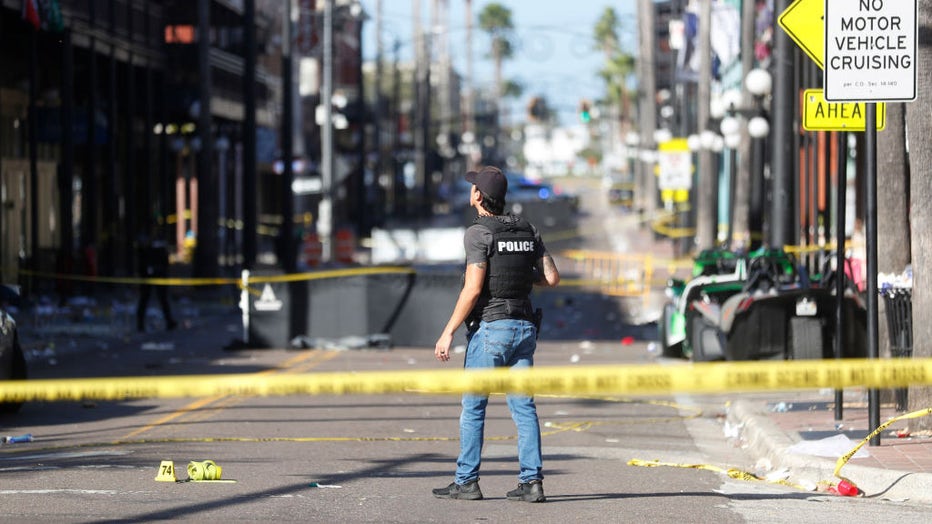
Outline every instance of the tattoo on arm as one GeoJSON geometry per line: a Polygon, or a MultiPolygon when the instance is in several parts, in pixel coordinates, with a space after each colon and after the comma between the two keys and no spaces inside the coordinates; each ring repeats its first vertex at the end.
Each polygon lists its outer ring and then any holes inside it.
{"type": "Polygon", "coordinates": [[[549,287],[555,286],[559,281],[559,273],[551,256],[547,255],[538,260],[535,268],[536,278],[535,284],[542,286],[549,287]]]}
{"type": "Polygon", "coordinates": [[[487,269],[487,262],[479,262],[472,264],[472,265],[480,269],[484,269],[483,270],[487,269]]]}
{"type": "Polygon", "coordinates": [[[548,255],[543,258],[543,273],[545,282],[549,283],[554,282],[554,283],[559,280],[559,275],[553,259],[548,255]]]}

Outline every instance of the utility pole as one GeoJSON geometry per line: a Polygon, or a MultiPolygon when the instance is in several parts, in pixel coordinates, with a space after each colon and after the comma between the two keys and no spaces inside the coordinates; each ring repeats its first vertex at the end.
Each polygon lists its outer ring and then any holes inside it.
{"type": "MultiPolygon", "coordinates": [[[[465,88],[466,94],[465,109],[463,113],[465,119],[464,126],[464,135],[471,137],[475,137],[474,103],[473,76],[473,46],[472,37],[473,23],[472,0],[465,0],[466,36],[466,69],[465,88]]],[[[469,144],[467,159],[467,169],[472,169],[476,166],[471,148],[471,144],[469,144]]]]}
{"type": "Polygon", "coordinates": [[[254,267],[257,254],[257,168],[256,132],[257,128],[256,113],[256,88],[255,84],[257,52],[255,0],[245,0],[243,20],[245,54],[243,86],[244,110],[243,137],[243,184],[242,198],[243,222],[242,239],[243,267],[249,269],[254,267]]]}
{"type": "Polygon", "coordinates": [[[211,105],[212,78],[209,59],[210,53],[210,2],[206,0],[199,0],[197,4],[198,22],[198,41],[197,46],[199,78],[198,88],[199,108],[197,118],[197,132],[200,143],[200,149],[197,153],[197,179],[198,183],[197,202],[197,243],[194,260],[194,275],[200,277],[210,277],[217,276],[218,268],[218,210],[217,177],[213,168],[213,143],[211,105]]]}
{"type": "Polygon", "coordinates": [[[279,233],[279,252],[281,268],[287,273],[295,272],[296,260],[293,217],[294,213],[294,199],[291,185],[294,179],[293,163],[294,157],[294,106],[293,43],[293,0],[286,0],[284,9],[282,51],[283,102],[281,128],[282,152],[282,159],[283,165],[281,194],[282,206],[282,221],[279,233]]]}
{"type": "MultiPolygon", "coordinates": [[[[383,152],[382,139],[384,116],[384,100],[382,94],[383,62],[383,43],[382,36],[383,4],[382,0],[376,0],[376,18],[375,22],[376,42],[376,70],[374,86],[375,94],[375,105],[373,145],[376,155],[375,177],[373,183],[377,186],[381,184],[383,168],[385,164],[383,152]]],[[[386,203],[384,198],[378,198],[374,205],[379,206],[376,216],[380,217],[384,215],[386,203]]]]}
{"type": "MultiPolygon", "coordinates": [[[[655,52],[656,30],[655,3],[651,0],[638,0],[638,11],[640,38],[640,62],[638,67],[640,79],[639,86],[639,113],[640,149],[654,149],[654,140],[653,135],[656,128],[656,86],[655,73],[656,61],[655,52]]],[[[639,189],[638,206],[648,220],[652,220],[656,211],[657,192],[656,179],[653,175],[651,163],[642,160],[637,163],[637,185],[639,189]]]]}
{"type": "Polygon", "coordinates": [[[332,234],[333,228],[334,145],[333,140],[332,104],[333,82],[333,22],[334,0],[325,0],[323,23],[323,40],[322,83],[320,91],[323,119],[321,126],[321,156],[322,196],[319,205],[317,227],[322,243],[322,261],[326,263],[332,261],[333,249],[332,234]]]}
{"type": "MultiPolygon", "coordinates": [[[[420,0],[413,0],[412,8],[413,16],[415,55],[414,80],[414,93],[413,116],[411,130],[413,134],[414,143],[415,185],[421,197],[426,194],[427,188],[426,165],[426,131],[423,127],[425,113],[428,109],[424,106],[426,90],[430,89],[425,80],[429,64],[425,63],[425,40],[422,25],[422,9],[420,0]]],[[[415,198],[414,202],[415,215],[421,215],[424,209],[429,203],[421,198],[415,198]]]]}
{"type": "MultiPolygon", "coordinates": [[[[697,216],[696,240],[698,251],[715,247],[717,236],[718,174],[714,167],[712,152],[709,148],[702,148],[699,154],[699,178],[696,202],[697,216]]],[[[697,129],[700,134],[709,130],[710,121],[711,75],[711,0],[701,0],[700,5],[698,34],[699,42],[698,52],[700,57],[699,78],[697,89],[697,129]]]]}
{"type": "MultiPolygon", "coordinates": [[[[450,147],[449,143],[452,115],[452,102],[450,94],[451,74],[447,32],[448,20],[448,0],[435,0],[435,34],[438,39],[437,46],[439,54],[440,78],[439,86],[440,127],[438,136],[441,154],[450,147]]],[[[444,171],[448,170],[449,164],[444,161],[444,171]]]]}
{"type": "MultiPolygon", "coordinates": [[[[733,211],[734,221],[732,227],[734,234],[738,237],[746,250],[752,245],[750,226],[751,221],[750,210],[752,163],[752,141],[747,125],[742,125],[741,130],[741,140],[739,146],[739,163],[736,171],[734,207],[733,211]]],[[[741,87],[741,109],[751,109],[754,105],[754,100],[744,80],[754,66],[754,52],[756,13],[756,2],[742,2],[741,15],[741,72],[742,76],[741,87]]],[[[751,113],[743,112],[745,120],[751,118],[751,113]]],[[[734,246],[734,238],[729,238],[729,242],[734,246]]]]}
{"type": "MultiPolygon", "coordinates": [[[[773,32],[774,43],[773,68],[774,88],[772,102],[772,127],[773,139],[772,162],[771,211],[769,219],[769,247],[780,248],[795,243],[792,237],[790,224],[796,208],[793,200],[796,156],[792,153],[793,142],[794,98],[795,94],[794,75],[795,51],[793,43],[785,31],[775,28],[773,32]]],[[[774,0],[774,13],[783,13],[790,4],[790,0],[774,0]]]]}
{"type": "MultiPolygon", "coordinates": [[[[393,125],[391,137],[391,145],[392,151],[398,151],[400,147],[400,123],[402,119],[401,97],[400,50],[400,43],[397,36],[393,43],[393,70],[392,93],[392,111],[393,125]]],[[[393,155],[391,159],[393,197],[392,198],[392,214],[396,217],[406,215],[407,199],[406,188],[399,167],[398,159],[393,155]]]]}

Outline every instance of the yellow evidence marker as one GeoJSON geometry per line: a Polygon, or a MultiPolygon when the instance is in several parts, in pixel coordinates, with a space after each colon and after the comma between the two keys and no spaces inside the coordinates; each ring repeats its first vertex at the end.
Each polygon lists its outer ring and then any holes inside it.
{"type": "Polygon", "coordinates": [[[175,471],[173,461],[169,460],[163,460],[160,464],[157,476],[156,475],[155,481],[168,482],[176,482],[177,480],[175,475],[175,471]]]}

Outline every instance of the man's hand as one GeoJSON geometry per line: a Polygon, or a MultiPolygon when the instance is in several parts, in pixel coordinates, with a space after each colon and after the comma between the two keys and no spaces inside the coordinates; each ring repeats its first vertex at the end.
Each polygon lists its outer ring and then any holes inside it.
{"type": "Polygon", "coordinates": [[[453,334],[443,334],[436,343],[435,348],[435,356],[439,361],[444,362],[450,360],[450,347],[452,343],[453,334]]]}
{"type": "Polygon", "coordinates": [[[450,348],[452,344],[454,334],[458,328],[466,319],[475,306],[483,286],[487,262],[477,262],[467,265],[465,275],[463,288],[460,293],[452,315],[435,345],[435,355],[437,359],[443,362],[450,360],[450,348]]]}

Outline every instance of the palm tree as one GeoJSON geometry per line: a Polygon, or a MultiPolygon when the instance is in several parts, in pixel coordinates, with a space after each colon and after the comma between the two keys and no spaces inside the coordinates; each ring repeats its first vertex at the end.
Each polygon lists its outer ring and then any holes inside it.
{"type": "MultiPolygon", "coordinates": [[[[508,99],[513,100],[519,99],[524,93],[524,86],[520,82],[513,80],[506,80],[503,85],[501,92],[501,96],[502,100],[508,99]]],[[[502,111],[503,113],[503,125],[506,127],[510,125],[510,107],[502,111]]]]}
{"type": "Polygon", "coordinates": [[[491,37],[491,47],[489,55],[495,62],[495,90],[496,100],[500,100],[505,93],[502,78],[502,64],[504,60],[512,57],[514,52],[513,36],[512,10],[498,3],[490,3],[480,12],[478,20],[480,28],[491,37]]]}
{"type": "Polygon", "coordinates": [[[603,53],[605,60],[605,65],[599,72],[600,77],[606,82],[606,99],[613,107],[621,109],[619,115],[622,120],[627,120],[629,115],[629,98],[627,88],[628,79],[635,69],[635,60],[633,56],[621,49],[618,36],[618,32],[620,24],[617,14],[613,8],[607,7],[597,22],[594,31],[595,47],[603,53]]]}
{"type": "MultiPolygon", "coordinates": [[[[928,73],[932,68],[932,40],[929,29],[932,25],[932,0],[917,0],[917,18],[918,34],[916,67],[918,72],[916,90],[918,94],[916,100],[907,104],[906,122],[908,131],[910,176],[910,195],[911,257],[914,276],[912,294],[913,319],[926,320],[932,312],[932,286],[926,285],[925,279],[932,279],[932,240],[932,206],[928,205],[932,198],[932,179],[927,175],[928,166],[932,165],[932,144],[929,139],[932,134],[932,122],[928,116],[932,110],[932,77],[928,73]]],[[[913,356],[919,358],[932,356],[932,322],[913,322],[913,356]]],[[[909,408],[915,410],[932,405],[932,387],[910,387],[909,408]]],[[[910,423],[912,432],[932,430],[932,417],[922,417],[910,423]]]]}

